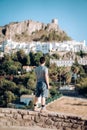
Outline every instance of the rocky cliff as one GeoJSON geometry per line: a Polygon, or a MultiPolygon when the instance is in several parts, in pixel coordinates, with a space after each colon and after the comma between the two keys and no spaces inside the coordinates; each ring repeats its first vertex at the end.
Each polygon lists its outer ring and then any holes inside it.
{"type": "Polygon", "coordinates": [[[5,27],[0,27],[0,42],[6,39],[10,39],[11,38],[12,40],[19,41],[24,41],[41,40],[46,41],[55,40],[60,41],[65,39],[63,38],[69,38],[65,32],[60,29],[56,19],[52,20],[52,22],[48,24],[45,24],[43,23],[30,20],[25,21],[21,22],[14,22],[4,26],[5,27]],[[49,38],[50,37],[52,38],[49,38]]]}

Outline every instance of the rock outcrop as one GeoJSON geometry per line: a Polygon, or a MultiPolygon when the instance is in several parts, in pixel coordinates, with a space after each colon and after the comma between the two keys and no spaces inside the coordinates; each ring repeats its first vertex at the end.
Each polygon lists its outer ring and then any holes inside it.
{"type": "Polygon", "coordinates": [[[45,27],[45,25],[39,22],[35,22],[31,20],[28,20],[23,22],[17,23],[12,23],[7,26],[6,27],[6,35],[7,37],[11,36],[12,37],[16,34],[21,34],[25,32],[29,35],[31,35],[33,31],[34,33],[37,29],[38,32],[40,29],[44,29],[45,27]]]}
{"type": "Polygon", "coordinates": [[[58,33],[56,34],[60,34],[60,33],[64,35],[67,35],[63,32],[65,31],[63,31],[59,28],[57,19],[53,19],[51,23],[47,24],[45,24],[43,23],[30,20],[28,20],[21,22],[14,22],[4,26],[5,27],[0,27],[0,41],[2,41],[6,39],[10,39],[10,38],[15,41],[31,41],[35,39],[39,39],[38,40],[40,39],[42,35],[46,35],[48,36],[50,32],[54,31],[58,33]]]}

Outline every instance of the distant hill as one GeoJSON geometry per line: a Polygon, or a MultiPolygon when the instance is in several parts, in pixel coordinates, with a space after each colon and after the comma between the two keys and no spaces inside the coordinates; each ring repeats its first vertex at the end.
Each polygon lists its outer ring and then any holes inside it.
{"type": "Polygon", "coordinates": [[[36,41],[43,41],[41,42],[48,41],[58,41],[71,40],[71,38],[65,33],[67,32],[65,32],[59,28],[58,22],[57,19],[53,19],[51,23],[45,24],[43,23],[30,20],[25,21],[21,22],[13,22],[9,24],[2,27],[0,27],[0,42],[1,42],[6,39],[10,39],[10,38],[15,41],[25,42],[36,41]]]}

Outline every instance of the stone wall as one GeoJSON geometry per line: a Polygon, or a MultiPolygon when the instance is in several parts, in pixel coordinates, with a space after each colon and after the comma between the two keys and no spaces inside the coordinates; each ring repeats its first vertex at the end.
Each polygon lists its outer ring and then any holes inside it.
{"type": "Polygon", "coordinates": [[[0,127],[7,126],[27,126],[25,127],[30,126],[38,126],[46,128],[52,128],[56,130],[56,129],[61,130],[87,130],[87,119],[84,119],[80,117],[73,116],[61,114],[51,112],[43,113],[36,112],[27,110],[14,109],[4,108],[0,108],[0,127]]]}

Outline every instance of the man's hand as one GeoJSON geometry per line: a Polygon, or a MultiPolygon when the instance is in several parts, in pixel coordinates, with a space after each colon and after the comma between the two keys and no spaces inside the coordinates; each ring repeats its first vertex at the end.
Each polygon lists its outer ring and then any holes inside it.
{"type": "Polygon", "coordinates": [[[52,87],[48,85],[47,86],[49,90],[50,88],[52,87]]]}

